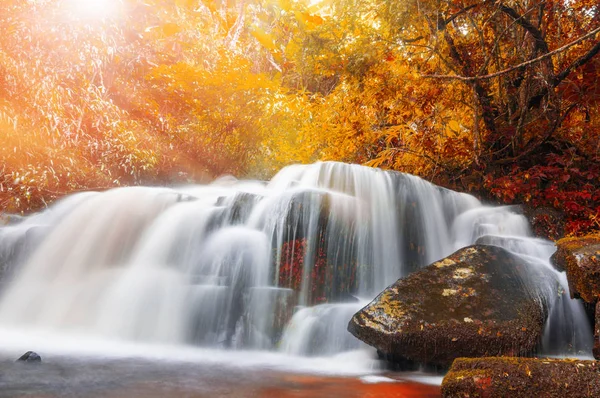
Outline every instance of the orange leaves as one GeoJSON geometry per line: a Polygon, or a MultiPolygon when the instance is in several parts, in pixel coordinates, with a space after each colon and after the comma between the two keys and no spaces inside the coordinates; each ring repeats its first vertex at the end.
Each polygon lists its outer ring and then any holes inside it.
{"type": "MultiPolygon", "coordinates": [[[[182,175],[191,179],[194,175],[230,173],[241,175],[250,167],[250,159],[255,158],[262,140],[262,124],[269,125],[264,109],[280,86],[276,76],[267,73],[254,43],[255,39],[240,22],[238,31],[223,31],[222,21],[199,7],[198,1],[161,2],[148,0],[123,25],[105,21],[102,26],[86,27],[63,24],[45,23],[4,10],[0,17],[0,26],[18,29],[0,37],[0,87],[0,157],[0,209],[9,206],[16,211],[38,208],[55,197],[73,190],[131,184],[182,175]]],[[[227,16],[239,16],[240,9],[225,9],[227,16]]],[[[218,15],[220,2],[209,2],[218,15]]]]}
{"type": "Polygon", "coordinates": [[[448,127],[453,131],[459,133],[461,129],[460,130],[460,126],[459,122],[455,121],[456,120],[452,120],[448,122],[448,127]]]}
{"type": "Polygon", "coordinates": [[[182,31],[182,27],[175,23],[166,23],[164,24],[150,27],[146,28],[145,32],[153,34],[153,38],[158,39],[162,39],[170,37],[182,31]]]}
{"type": "Polygon", "coordinates": [[[323,24],[324,20],[323,18],[317,15],[310,14],[309,12],[295,11],[294,14],[298,22],[300,22],[303,27],[310,30],[315,28],[323,24]]]}

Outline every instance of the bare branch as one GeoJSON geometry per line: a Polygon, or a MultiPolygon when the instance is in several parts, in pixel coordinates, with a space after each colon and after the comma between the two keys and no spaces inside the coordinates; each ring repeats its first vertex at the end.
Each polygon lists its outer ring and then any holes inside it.
{"type": "Polygon", "coordinates": [[[587,62],[597,54],[600,52],[600,40],[584,55],[580,57],[576,60],[569,66],[563,71],[556,76],[555,86],[557,85],[569,75],[572,71],[581,66],[587,62]]]}
{"type": "Polygon", "coordinates": [[[441,29],[452,22],[458,17],[463,14],[472,9],[480,5],[482,5],[478,3],[477,3],[465,7],[459,11],[452,15],[446,19],[441,21],[441,24],[443,24],[443,26],[438,25],[438,29],[442,30],[441,29]]]}
{"type": "Polygon", "coordinates": [[[533,25],[524,15],[520,15],[516,10],[499,2],[495,5],[503,12],[508,15],[519,25],[532,35],[536,43],[536,47],[540,49],[542,52],[546,53],[550,52],[548,46],[540,30],[533,25]]]}
{"type": "MultiPolygon", "coordinates": [[[[594,36],[600,32],[600,26],[585,35],[561,47],[535,58],[512,67],[490,74],[479,76],[440,75],[423,75],[423,77],[430,78],[452,80],[459,80],[468,82],[492,79],[521,68],[534,64],[554,55],[565,51],[571,47],[580,43],[585,40],[594,36]]],[[[600,51],[600,42],[597,42],[590,52],[576,61],[558,76],[562,76],[565,72],[570,71],[561,79],[563,79],[574,69],[586,62],[600,51]]]]}

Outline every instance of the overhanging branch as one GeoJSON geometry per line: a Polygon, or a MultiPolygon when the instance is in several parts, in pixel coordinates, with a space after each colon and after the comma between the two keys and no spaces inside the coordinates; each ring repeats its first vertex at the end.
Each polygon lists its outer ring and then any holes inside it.
{"type": "MultiPolygon", "coordinates": [[[[468,82],[483,80],[487,80],[498,77],[524,67],[529,66],[557,54],[565,51],[571,47],[580,43],[585,40],[594,36],[600,32],[600,27],[598,27],[578,39],[563,46],[540,56],[512,67],[490,74],[478,76],[441,75],[422,75],[426,78],[430,78],[452,80],[458,80],[468,82]]],[[[565,70],[557,75],[557,80],[558,83],[576,68],[582,65],[590,59],[600,51],[600,41],[594,45],[594,46],[587,54],[579,58],[565,70]],[[563,77],[560,81],[559,77],[563,77]]]]}

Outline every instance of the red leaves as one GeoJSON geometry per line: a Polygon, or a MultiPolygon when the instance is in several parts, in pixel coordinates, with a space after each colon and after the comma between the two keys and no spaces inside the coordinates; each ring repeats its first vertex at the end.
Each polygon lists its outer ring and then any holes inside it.
{"type": "Polygon", "coordinates": [[[567,233],[574,234],[584,233],[600,228],[600,194],[594,182],[600,181],[600,167],[597,162],[589,162],[584,159],[580,159],[569,152],[562,156],[555,154],[546,155],[547,164],[543,165],[538,165],[523,170],[514,165],[508,174],[492,173],[487,175],[484,184],[495,197],[506,203],[516,203],[532,201],[533,207],[553,207],[565,214],[567,233]]]}
{"type": "Polygon", "coordinates": [[[307,262],[306,254],[307,242],[306,238],[285,242],[281,252],[279,274],[277,278],[280,287],[285,287],[293,289],[298,292],[304,291],[308,292],[307,303],[312,305],[327,302],[329,298],[341,293],[352,293],[355,287],[356,275],[356,264],[345,264],[337,266],[331,263],[327,257],[326,243],[322,234],[317,244],[316,255],[307,263],[313,263],[307,280],[305,275],[307,262]],[[309,283],[308,289],[302,284],[309,283]],[[336,278],[336,274],[343,276],[336,278]]]}

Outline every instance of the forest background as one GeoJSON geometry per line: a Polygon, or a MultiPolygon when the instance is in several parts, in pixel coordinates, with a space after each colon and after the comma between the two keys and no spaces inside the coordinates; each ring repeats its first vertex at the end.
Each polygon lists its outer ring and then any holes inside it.
{"type": "Polygon", "coordinates": [[[524,203],[532,208],[550,208],[562,216],[568,234],[580,234],[600,229],[600,7],[595,0],[394,0],[143,0],[3,0],[0,12],[0,211],[23,213],[38,210],[65,194],[85,190],[102,190],[117,186],[207,181],[222,174],[266,180],[286,164],[330,160],[351,162],[416,174],[436,184],[502,203],[524,203]]]}

